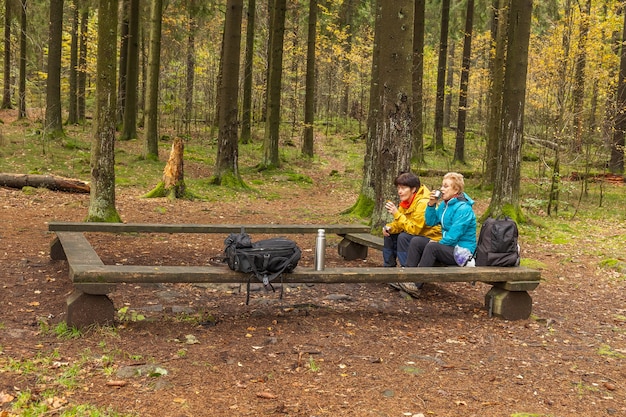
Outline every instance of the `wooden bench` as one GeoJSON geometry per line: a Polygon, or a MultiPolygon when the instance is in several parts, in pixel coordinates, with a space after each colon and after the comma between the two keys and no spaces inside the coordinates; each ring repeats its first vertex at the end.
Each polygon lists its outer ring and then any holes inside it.
{"type": "MultiPolygon", "coordinates": [[[[49,230],[56,232],[56,238],[51,244],[50,255],[53,260],[67,260],[70,278],[74,284],[74,291],[68,299],[67,323],[71,326],[84,327],[95,323],[100,324],[113,323],[116,310],[108,296],[119,283],[143,284],[166,283],[240,283],[247,280],[247,275],[232,271],[226,266],[155,266],[133,265],[105,265],[86,238],[84,232],[211,233],[242,230],[240,225],[165,225],[131,224],[125,229],[124,224],[82,223],[56,223],[49,223],[49,230]]],[[[312,268],[298,267],[291,273],[283,274],[283,283],[375,283],[398,282],[482,282],[492,285],[485,297],[485,305],[490,314],[509,320],[527,319],[532,311],[532,300],[528,292],[536,288],[540,282],[540,271],[521,267],[511,268],[480,267],[472,268],[451,267],[413,268],[355,267],[333,268],[317,271],[312,268]]],[[[341,225],[243,225],[246,231],[264,233],[312,233],[323,227],[326,231],[344,235],[344,239],[358,239],[359,234],[364,233],[361,226],[341,225]]]]}
{"type": "Polygon", "coordinates": [[[384,243],[384,239],[381,237],[373,235],[369,233],[348,233],[343,235],[343,239],[338,246],[338,252],[344,259],[348,260],[363,259],[367,258],[369,247],[382,251],[384,243]]]}
{"type": "Polygon", "coordinates": [[[240,225],[226,224],[167,224],[145,223],[109,223],[87,222],[49,222],[48,230],[54,232],[98,232],[121,233],[199,233],[203,234],[232,233],[237,233],[244,229],[247,233],[282,234],[316,233],[320,229],[324,229],[327,234],[331,233],[342,236],[353,233],[366,233],[370,231],[370,227],[365,225],[337,224],[330,225],[324,224],[244,224],[240,225]]]}

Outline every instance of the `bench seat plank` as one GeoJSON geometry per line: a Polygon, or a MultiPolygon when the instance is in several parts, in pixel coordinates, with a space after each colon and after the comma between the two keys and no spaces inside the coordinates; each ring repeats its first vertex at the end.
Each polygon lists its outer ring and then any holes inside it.
{"type": "MultiPolygon", "coordinates": [[[[510,268],[484,267],[468,268],[454,267],[410,268],[357,267],[345,268],[327,268],[322,271],[316,271],[312,268],[297,268],[291,273],[283,274],[283,283],[354,283],[377,282],[471,282],[476,281],[490,283],[522,281],[540,282],[540,272],[522,267],[510,268]]],[[[238,283],[246,280],[249,275],[231,270],[226,266],[151,266],[119,265],[73,265],[70,277],[75,283],[238,283]]]]}
{"type": "Polygon", "coordinates": [[[49,222],[48,230],[54,232],[100,232],[123,233],[238,233],[243,228],[248,233],[288,234],[317,233],[318,229],[324,229],[326,233],[344,235],[350,233],[362,233],[369,232],[370,228],[364,225],[350,224],[335,224],[331,225],[323,224],[200,224],[171,224],[149,223],[117,223],[95,222],[49,222]]]}
{"type": "Polygon", "coordinates": [[[384,244],[384,239],[381,237],[373,235],[369,233],[350,233],[343,236],[347,239],[355,243],[362,244],[360,245],[371,247],[382,251],[384,244]]]}
{"type": "Polygon", "coordinates": [[[70,267],[81,264],[88,265],[104,265],[102,261],[89,242],[86,238],[83,233],[77,232],[60,232],[55,235],[62,246],[65,258],[70,266],[70,267]]]}

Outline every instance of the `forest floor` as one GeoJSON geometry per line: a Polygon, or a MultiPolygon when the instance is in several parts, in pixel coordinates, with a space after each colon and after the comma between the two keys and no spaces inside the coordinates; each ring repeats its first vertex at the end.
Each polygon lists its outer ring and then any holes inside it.
{"type": "MultiPolygon", "coordinates": [[[[47,231],[48,221],[81,221],[86,215],[90,196],[37,189],[27,192],[0,187],[0,306],[0,415],[59,415],[83,403],[124,415],[149,416],[526,416],[626,416],[626,281],[623,274],[600,267],[600,258],[580,249],[617,233],[625,234],[624,225],[605,225],[605,234],[570,244],[525,243],[522,235],[523,256],[542,262],[542,283],[533,293],[533,314],[531,319],[511,322],[489,316],[483,305],[488,286],[480,283],[427,284],[417,300],[382,284],[286,285],[282,301],[278,292],[253,291],[249,306],[237,285],[121,285],[110,295],[119,314],[115,327],[97,327],[78,334],[58,331],[65,318],[66,298],[72,291],[66,262],[49,260],[49,245],[54,236],[47,231]],[[42,414],[20,414],[29,404],[46,405],[42,414]]],[[[337,190],[322,179],[334,168],[331,163],[322,170],[312,170],[313,187],[279,186],[274,191],[280,197],[267,200],[245,196],[234,203],[139,198],[144,191],[126,187],[117,192],[117,206],[124,222],[185,223],[277,223],[326,222],[354,202],[355,190],[337,190]]],[[[225,235],[107,235],[94,233],[87,236],[105,263],[157,265],[206,265],[212,257],[220,256],[225,235]]],[[[328,236],[327,265],[381,265],[381,253],[371,250],[367,260],[346,262],[337,255],[338,236],[328,236]]],[[[304,254],[300,265],[312,266],[314,235],[296,235],[304,254]]],[[[479,214],[489,202],[477,201],[476,210],[479,214]]]]}

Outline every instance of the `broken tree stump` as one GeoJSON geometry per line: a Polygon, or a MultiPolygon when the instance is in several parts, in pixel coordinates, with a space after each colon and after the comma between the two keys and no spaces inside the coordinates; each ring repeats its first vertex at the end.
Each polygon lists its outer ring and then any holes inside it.
{"type": "Polygon", "coordinates": [[[187,195],[184,179],[184,162],[183,158],[184,150],[184,143],[182,138],[176,137],[173,143],[169,158],[164,169],[163,180],[151,191],[147,193],[144,197],[149,198],[159,197],[182,198],[187,195]]]}

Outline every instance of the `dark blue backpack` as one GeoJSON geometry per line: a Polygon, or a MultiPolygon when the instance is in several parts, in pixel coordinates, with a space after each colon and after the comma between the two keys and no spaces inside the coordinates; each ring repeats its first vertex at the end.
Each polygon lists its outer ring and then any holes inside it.
{"type": "MultiPolygon", "coordinates": [[[[274,290],[271,282],[285,272],[289,273],[293,271],[301,258],[301,251],[295,241],[283,237],[279,237],[262,240],[253,243],[250,237],[245,231],[238,233],[232,233],[224,240],[224,251],[225,261],[232,270],[250,274],[250,278],[254,275],[263,284],[265,288],[274,290]]],[[[247,283],[248,290],[247,303],[249,300],[250,279],[247,283]]]]}
{"type": "Polygon", "coordinates": [[[483,224],[481,228],[478,240],[475,258],[476,266],[502,266],[506,267],[519,266],[520,260],[520,252],[518,241],[518,227],[514,220],[506,216],[498,218],[488,218],[483,224]]]}

